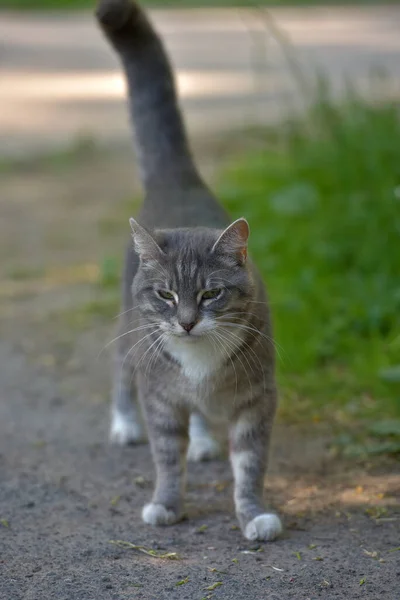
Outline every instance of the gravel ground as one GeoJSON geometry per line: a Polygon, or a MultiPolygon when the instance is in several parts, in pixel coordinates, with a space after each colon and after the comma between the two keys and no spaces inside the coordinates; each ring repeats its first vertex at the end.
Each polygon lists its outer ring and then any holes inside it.
{"type": "Polygon", "coordinates": [[[190,467],[187,500],[187,520],[171,528],[153,529],[140,522],[141,507],[149,497],[154,476],[148,446],[124,449],[112,448],[107,443],[109,356],[101,350],[112,335],[113,319],[88,316],[81,308],[98,299],[92,272],[100,257],[122,248],[121,226],[115,230],[110,226],[126,209],[126,198],[133,182],[126,155],[110,158],[99,157],[70,166],[39,166],[3,175],[0,211],[0,330],[0,599],[6,600],[230,599],[371,599],[398,600],[400,587],[399,546],[400,534],[398,504],[399,483],[398,466],[388,459],[363,463],[341,461],[329,451],[329,428],[318,422],[307,427],[277,423],[270,471],[265,492],[283,516],[287,528],[282,538],[273,544],[255,545],[242,539],[233,514],[231,473],[226,461],[190,467]],[[179,553],[178,561],[150,556],[136,550],[111,544],[110,540],[123,540],[160,553],[179,553]]]}

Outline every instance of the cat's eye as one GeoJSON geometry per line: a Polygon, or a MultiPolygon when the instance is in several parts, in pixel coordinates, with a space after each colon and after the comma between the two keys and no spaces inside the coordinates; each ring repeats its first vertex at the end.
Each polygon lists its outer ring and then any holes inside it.
{"type": "Polygon", "coordinates": [[[157,292],[160,297],[165,300],[171,301],[175,301],[175,297],[173,293],[169,291],[165,290],[158,290],[157,292]]]}
{"type": "Polygon", "coordinates": [[[215,299],[220,295],[222,291],[220,288],[219,288],[208,290],[202,293],[202,300],[208,300],[215,299]]]}

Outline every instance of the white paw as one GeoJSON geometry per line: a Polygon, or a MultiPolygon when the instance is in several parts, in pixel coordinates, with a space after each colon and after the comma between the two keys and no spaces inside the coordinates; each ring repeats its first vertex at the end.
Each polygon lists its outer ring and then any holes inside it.
{"type": "Polygon", "coordinates": [[[142,426],[134,421],[124,417],[119,413],[117,412],[112,415],[112,420],[110,430],[110,442],[120,445],[136,444],[144,441],[145,437],[143,431],[142,426]]]}
{"type": "Polygon", "coordinates": [[[244,535],[249,540],[272,541],[278,537],[282,531],[282,524],[278,516],[274,514],[261,514],[248,523],[245,529],[244,535]]]}
{"type": "Polygon", "coordinates": [[[189,448],[188,447],[187,458],[188,460],[194,462],[198,462],[210,460],[217,458],[220,454],[220,445],[212,438],[208,436],[204,436],[202,437],[195,437],[190,439],[189,448]]]}
{"type": "Polygon", "coordinates": [[[145,523],[152,525],[170,525],[175,523],[179,521],[179,517],[174,511],[167,509],[164,505],[160,504],[149,503],[143,507],[142,514],[142,518],[145,523]]]}

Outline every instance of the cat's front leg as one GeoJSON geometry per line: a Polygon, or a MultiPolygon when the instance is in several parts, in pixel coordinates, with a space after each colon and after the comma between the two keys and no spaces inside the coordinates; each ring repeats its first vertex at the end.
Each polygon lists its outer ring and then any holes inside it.
{"type": "Polygon", "coordinates": [[[142,513],[142,517],[145,522],[152,525],[169,525],[175,523],[181,519],[183,514],[183,500],[185,484],[186,456],[188,441],[188,425],[189,417],[185,409],[178,409],[164,402],[162,398],[152,399],[146,398],[145,409],[150,443],[156,471],[156,485],[151,502],[144,506],[142,513]]]}
{"type": "Polygon", "coordinates": [[[234,497],[236,513],[244,536],[250,540],[272,541],[282,532],[282,525],[278,516],[271,511],[266,510],[263,503],[263,496],[264,478],[267,466],[268,452],[273,415],[268,414],[265,410],[260,399],[259,404],[250,409],[243,410],[232,425],[230,432],[230,456],[234,477],[234,497]]]}

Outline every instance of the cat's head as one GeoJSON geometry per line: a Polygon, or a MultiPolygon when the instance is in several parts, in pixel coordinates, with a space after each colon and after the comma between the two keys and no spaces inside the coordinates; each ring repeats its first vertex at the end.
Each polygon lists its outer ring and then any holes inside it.
{"type": "Polygon", "coordinates": [[[252,297],[253,291],[253,283],[250,271],[246,263],[249,228],[247,221],[241,218],[222,231],[204,228],[161,230],[150,233],[133,219],[130,220],[135,250],[140,258],[140,265],[133,284],[134,303],[144,318],[154,324],[163,333],[192,341],[216,331],[217,327],[225,322],[237,320],[252,297]]]}

